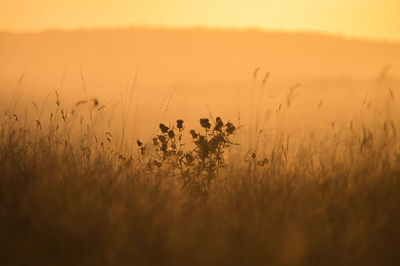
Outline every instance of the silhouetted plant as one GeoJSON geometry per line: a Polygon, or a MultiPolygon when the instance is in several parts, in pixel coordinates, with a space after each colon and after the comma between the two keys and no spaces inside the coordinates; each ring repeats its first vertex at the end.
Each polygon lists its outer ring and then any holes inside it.
{"type": "MultiPolygon", "coordinates": [[[[231,122],[224,124],[221,118],[217,117],[213,126],[207,118],[200,118],[200,126],[204,128],[204,132],[197,131],[193,129],[189,131],[192,141],[194,144],[193,149],[183,150],[184,143],[182,141],[184,129],[184,121],[180,119],[176,121],[176,126],[167,126],[164,124],[159,124],[160,133],[151,140],[155,151],[148,160],[149,164],[158,168],[164,167],[169,167],[172,174],[176,175],[176,168],[181,176],[186,179],[196,176],[202,176],[208,182],[215,177],[219,170],[225,165],[224,154],[226,149],[233,144],[231,137],[235,132],[236,128],[231,122]]],[[[139,141],[137,143],[142,153],[143,143],[139,141]]]]}

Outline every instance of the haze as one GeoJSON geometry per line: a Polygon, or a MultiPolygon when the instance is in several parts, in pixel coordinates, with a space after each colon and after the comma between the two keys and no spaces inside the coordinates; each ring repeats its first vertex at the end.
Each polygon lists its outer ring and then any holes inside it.
{"type": "Polygon", "coordinates": [[[217,1],[209,0],[197,1],[175,0],[149,0],[145,1],[131,0],[91,0],[81,1],[61,0],[57,1],[45,0],[17,0],[15,1],[3,1],[0,5],[0,29],[7,31],[39,31],[49,29],[73,29],[88,28],[142,26],[147,25],[188,27],[193,26],[220,27],[226,28],[249,27],[277,30],[292,30],[314,31],[375,39],[400,40],[400,0],[325,0],[321,1],[301,0],[270,0],[266,1],[258,0],[221,0],[217,1]]]}
{"type": "MultiPolygon", "coordinates": [[[[249,30],[173,29],[158,28],[138,28],[134,29],[62,32],[58,31],[23,34],[0,33],[0,88],[5,96],[0,104],[7,100],[20,76],[25,73],[22,86],[24,106],[32,107],[32,100],[42,105],[48,94],[54,100],[56,89],[61,96],[62,102],[71,108],[84,97],[82,89],[84,85],[90,98],[98,98],[101,104],[107,104],[111,109],[120,104],[121,96],[132,83],[135,72],[139,69],[133,108],[139,113],[138,126],[130,124],[129,128],[141,137],[150,136],[155,122],[174,121],[177,117],[196,122],[200,116],[221,115],[236,122],[239,111],[245,124],[251,108],[250,97],[253,86],[259,87],[262,79],[267,72],[271,74],[261,98],[262,114],[275,113],[286,100],[287,95],[296,83],[302,84],[296,91],[296,96],[285,123],[281,117],[276,117],[281,127],[303,126],[305,120],[312,121],[313,127],[323,126],[328,129],[332,122],[339,123],[358,113],[366,95],[371,96],[371,89],[378,89],[382,97],[386,96],[389,88],[398,94],[400,51],[400,44],[347,39],[317,34],[294,34],[249,30]],[[386,82],[376,87],[376,80],[386,68],[386,82]],[[260,68],[257,80],[253,84],[253,70],[260,68]],[[168,96],[170,101],[169,106],[162,106],[163,99],[168,96]],[[319,109],[321,101],[324,108],[319,109]],[[162,116],[157,117],[161,109],[162,116]],[[176,88],[171,95],[171,88],[176,88]]],[[[135,120],[132,116],[129,121],[135,120]]]]}

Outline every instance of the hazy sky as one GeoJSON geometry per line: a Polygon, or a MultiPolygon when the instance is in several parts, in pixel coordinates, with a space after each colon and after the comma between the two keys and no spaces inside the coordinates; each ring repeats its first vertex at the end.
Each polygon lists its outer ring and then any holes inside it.
{"type": "Polygon", "coordinates": [[[400,41],[400,0],[198,0],[194,1],[188,0],[0,0],[0,30],[17,31],[28,31],[61,28],[73,29],[82,28],[155,25],[160,26],[207,26],[230,27],[256,27],[269,29],[300,30],[310,30],[372,38],[396,40],[400,41]]]}

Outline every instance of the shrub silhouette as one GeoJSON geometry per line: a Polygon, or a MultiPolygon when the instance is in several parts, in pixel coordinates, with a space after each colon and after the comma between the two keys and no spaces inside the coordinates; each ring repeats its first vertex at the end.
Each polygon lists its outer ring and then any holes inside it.
{"type": "MultiPolygon", "coordinates": [[[[219,170],[225,166],[225,162],[224,155],[227,148],[234,144],[230,137],[235,133],[236,129],[233,123],[229,122],[224,124],[221,118],[217,117],[213,126],[208,118],[200,118],[200,125],[205,131],[197,131],[193,129],[189,131],[193,145],[193,149],[183,150],[183,135],[185,130],[184,121],[180,119],[176,121],[176,126],[168,126],[162,123],[159,125],[160,133],[152,139],[152,143],[154,150],[147,159],[147,164],[150,170],[156,168],[167,167],[170,171],[172,175],[178,175],[190,183],[195,179],[201,178],[202,182],[209,182],[217,176],[219,170]]],[[[138,144],[141,154],[144,155],[144,147],[142,142],[138,140],[138,144]]]]}

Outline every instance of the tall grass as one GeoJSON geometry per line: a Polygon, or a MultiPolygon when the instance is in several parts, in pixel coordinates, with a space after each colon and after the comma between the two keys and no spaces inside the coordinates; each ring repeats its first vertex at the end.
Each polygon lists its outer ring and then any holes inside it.
{"type": "MultiPolygon", "coordinates": [[[[54,110],[46,119],[25,117],[17,114],[15,109],[7,108],[0,115],[0,265],[400,265],[400,154],[397,130],[399,125],[395,118],[381,117],[372,123],[361,119],[349,121],[340,128],[333,125],[331,132],[321,141],[310,136],[293,139],[284,134],[265,137],[263,152],[239,155],[240,161],[230,154],[233,146],[221,148],[223,158],[213,157],[221,165],[206,182],[196,182],[203,177],[209,177],[210,171],[176,171],[180,161],[179,149],[195,153],[202,147],[196,138],[187,140],[185,149],[175,143],[175,162],[168,158],[159,162],[159,167],[148,167],[157,154],[165,156],[160,146],[140,141],[138,149],[121,151],[122,139],[118,140],[107,124],[107,119],[96,119],[96,115],[107,109],[86,97],[86,101],[76,105],[73,112],[67,112],[58,99],[54,110]],[[89,122],[81,115],[85,110],[91,114],[89,122]]],[[[206,133],[197,132],[210,139],[217,134],[202,120],[206,133]]],[[[126,123],[130,99],[124,101],[122,123],[126,123]]],[[[158,134],[167,136],[174,125],[165,125],[169,130],[158,134]]],[[[203,159],[197,152],[200,166],[203,159]]],[[[258,129],[259,116],[254,127],[258,129]]]]}

